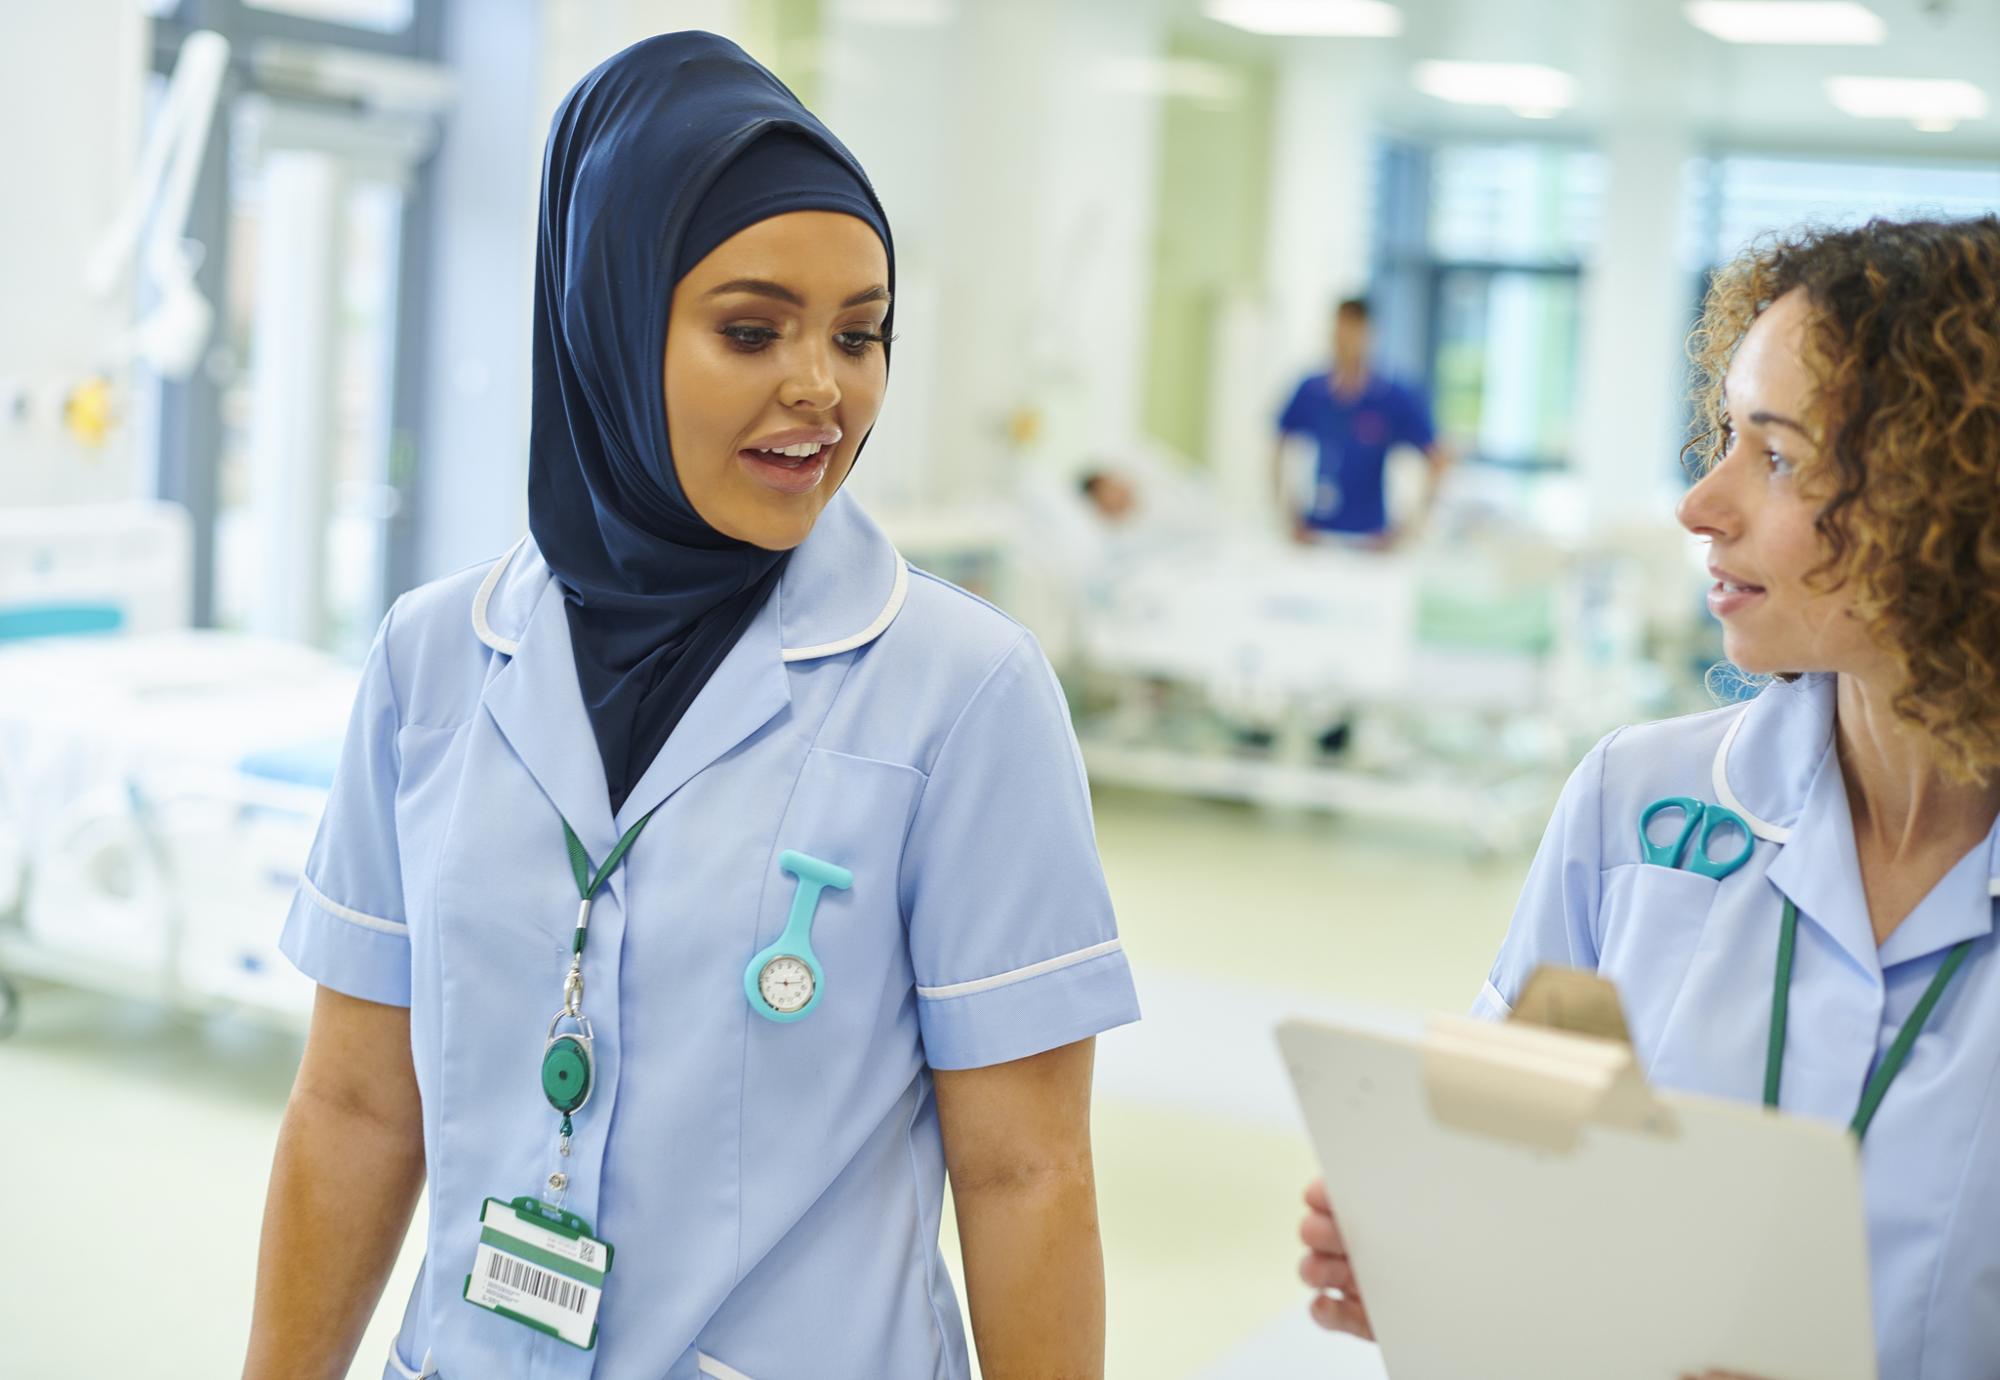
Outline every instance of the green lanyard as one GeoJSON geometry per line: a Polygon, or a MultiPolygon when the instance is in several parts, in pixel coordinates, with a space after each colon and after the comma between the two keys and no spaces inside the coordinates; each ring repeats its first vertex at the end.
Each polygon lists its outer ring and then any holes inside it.
{"type": "Polygon", "coordinates": [[[566,820],[562,821],[569,858],[581,899],[581,904],[573,941],[573,971],[578,967],[586,940],[589,912],[595,896],[622,861],[655,812],[650,811],[634,824],[618,841],[602,866],[593,873],[591,861],[585,847],[566,820]]]}
{"type": "MultiPolygon", "coordinates": [[[[1903,1068],[1922,1029],[1951,979],[1962,965],[1973,942],[1966,939],[1951,950],[1866,1085],[1849,1128],[1858,1140],[1863,1138],[1889,1088],[1903,1068]]],[[[1775,976],[1763,1104],[1773,1109],[1778,1105],[1798,916],[1796,905],[1788,898],[1784,905],[1775,976]]]]}
{"type": "MultiPolygon", "coordinates": [[[[649,811],[622,836],[601,867],[594,869],[587,852],[566,819],[562,821],[566,845],[581,900],[572,942],[572,959],[563,984],[563,1004],[550,1023],[542,1060],[541,1076],[544,1093],[551,1106],[563,1116],[558,1140],[561,1154],[567,1157],[573,1129],[572,1115],[588,1100],[594,1081],[594,1032],[583,1010],[584,982],[581,966],[594,899],[627,854],[655,811],[649,811]],[[565,1018],[574,1024],[575,1030],[558,1032],[565,1018]]],[[[565,1181],[561,1175],[552,1177],[551,1186],[559,1191],[565,1181]]]]}

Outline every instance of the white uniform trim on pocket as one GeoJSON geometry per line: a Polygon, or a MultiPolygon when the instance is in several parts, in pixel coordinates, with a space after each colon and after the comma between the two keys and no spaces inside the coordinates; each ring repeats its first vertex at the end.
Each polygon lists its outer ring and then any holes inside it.
{"type": "Polygon", "coordinates": [[[309,879],[301,875],[298,882],[302,890],[315,906],[333,917],[373,930],[399,936],[407,935],[407,924],[369,915],[344,906],[324,895],[309,879]]]}
{"type": "Polygon", "coordinates": [[[704,1353],[697,1352],[697,1366],[699,1375],[712,1377],[716,1380],[751,1380],[751,1377],[704,1353]]]}
{"type": "Polygon", "coordinates": [[[932,987],[917,986],[916,991],[920,998],[930,1000],[970,995],[1003,987],[1051,972],[1060,970],[1117,951],[1121,948],[1121,940],[1113,939],[1093,946],[994,976],[946,986],[932,987]]]}

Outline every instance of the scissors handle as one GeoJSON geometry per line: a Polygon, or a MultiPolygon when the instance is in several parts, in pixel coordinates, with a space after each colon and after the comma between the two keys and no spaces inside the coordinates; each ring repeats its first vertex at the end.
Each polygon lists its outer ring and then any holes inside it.
{"type": "Polygon", "coordinates": [[[1646,863],[1672,868],[1680,868],[1682,859],[1702,822],[1705,807],[1701,801],[1687,797],[1668,797],[1653,802],[1640,815],[1638,828],[1642,859],[1646,863]],[[1650,833],[1650,826],[1655,817],[1671,808],[1682,811],[1683,821],[1679,834],[1669,844],[1655,844],[1650,833]]]}
{"type": "Polygon", "coordinates": [[[1650,804],[1641,814],[1638,827],[1643,862],[1688,871],[1719,880],[1739,869],[1752,855],[1755,841],[1745,820],[1734,811],[1687,797],[1667,797],[1650,804]],[[1649,827],[1656,816],[1670,809],[1682,811],[1682,828],[1669,844],[1654,843],[1649,827]],[[1709,850],[1716,832],[1732,828],[1742,835],[1742,847],[1731,857],[1716,859],[1709,850]]]}
{"type": "Polygon", "coordinates": [[[1746,863],[1754,850],[1755,841],[1746,822],[1738,814],[1719,805],[1709,805],[1704,808],[1699,837],[1691,855],[1684,864],[1688,870],[1719,880],[1731,874],[1746,863]],[[1713,858],[1710,848],[1711,841],[1717,830],[1734,828],[1742,837],[1741,849],[1733,856],[1723,859],[1713,858]]]}

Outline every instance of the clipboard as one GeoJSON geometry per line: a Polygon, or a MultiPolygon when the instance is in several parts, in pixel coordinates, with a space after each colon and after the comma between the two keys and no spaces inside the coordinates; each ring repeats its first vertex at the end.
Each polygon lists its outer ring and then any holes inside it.
{"type": "Polygon", "coordinates": [[[1276,1030],[1392,1380],[1676,1380],[1717,1368],[1773,1380],[1877,1380],[1858,1147],[1844,1128],[1747,1105],[1650,1089],[1624,1042],[1526,1025],[1437,1016],[1421,1038],[1301,1020],[1283,1021],[1276,1030]]]}

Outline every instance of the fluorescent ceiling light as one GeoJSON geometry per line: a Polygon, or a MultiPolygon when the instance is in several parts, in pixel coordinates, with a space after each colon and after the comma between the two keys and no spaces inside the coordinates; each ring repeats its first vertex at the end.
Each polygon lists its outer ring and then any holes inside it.
{"type": "Polygon", "coordinates": [[[1926,132],[1947,132],[1963,120],[1984,118],[1989,108],[1984,90],[1967,81],[1951,79],[1902,79],[1846,76],[1827,79],[1826,90],[1834,106],[1857,118],[1907,119],[1926,132]]]}
{"type": "Polygon", "coordinates": [[[1419,90],[1439,99],[1462,104],[1504,106],[1528,118],[1548,118],[1574,104],[1575,81],[1569,74],[1540,65],[1443,61],[1429,61],[1417,64],[1412,77],[1419,90]]]}
{"type": "Polygon", "coordinates": [[[1851,0],[1689,0],[1684,9],[1689,22],[1722,41],[1743,44],[1850,45],[1879,45],[1886,41],[1886,25],[1873,11],[1851,0]]]}
{"type": "Polygon", "coordinates": [[[1211,19],[1253,33],[1287,36],[1395,37],[1403,31],[1402,12],[1386,0],[1205,0],[1203,11],[1211,19]]]}

